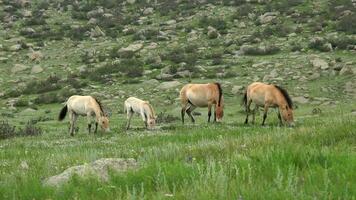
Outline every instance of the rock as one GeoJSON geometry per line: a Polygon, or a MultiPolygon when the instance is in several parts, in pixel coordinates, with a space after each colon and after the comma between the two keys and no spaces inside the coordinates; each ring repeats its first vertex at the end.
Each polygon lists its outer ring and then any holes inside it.
{"type": "Polygon", "coordinates": [[[87,17],[88,19],[92,18],[101,17],[104,13],[104,9],[100,7],[101,8],[99,8],[95,10],[90,11],[87,13],[87,17]]]}
{"type": "Polygon", "coordinates": [[[21,31],[20,30],[21,34],[29,36],[33,36],[36,32],[33,28],[29,27],[25,28],[24,27],[21,31]]]}
{"type": "Polygon", "coordinates": [[[23,10],[22,12],[22,16],[25,17],[30,18],[28,17],[32,17],[32,11],[28,10],[23,10]]]}
{"type": "Polygon", "coordinates": [[[36,66],[33,66],[31,70],[31,74],[37,74],[43,72],[43,68],[39,65],[34,65],[36,66]]]}
{"type": "Polygon", "coordinates": [[[14,52],[18,51],[22,49],[22,46],[20,44],[17,44],[10,46],[9,50],[14,52]]]}
{"type": "Polygon", "coordinates": [[[151,80],[147,80],[142,83],[145,85],[158,85],[159,83],[159,81],[155,79],[149,79],[151,80]]]}
{"type": "Polygon", "coordinates": [[[341,75],[350,75],[354,74],[353,69],[350,67],[352,66],[346,65],[343,67],[342,68],[339,73],[341,75]]]}
{"type": "Polygon", "coordinates": [[[90,32],[90,37],[92,38],[104,36],[106,35],[100,28],[99,26],[95,26],[95,28],[92,28],[90,32]]]}
{"type": "Polygon", "coordinates": [[[99,21],[95,18],[90,18],[87,24],[90,25],[97,25],[99,21]]]}
{"type": "Polygon", "coordinates": [[[244,22],[240,22],[238,26],[240,28],[246,28],[246,24],[244,22]]]}
{"type": "Polygon", "coordinates": [[[28,58],[29,57],[31,61],[37,61],[41,60],[44,56],[43,55],[40,51],[35,51],[31,48],[30,50],[32,51],[28,54],[28,58]]]}
{"type": "Polygon", "coordinates": [[[294,97],[292,98],[294,102],[301,104],[305,104],[309,102],[309,100],[303,96],[298,96],[300,97],[294,97]]]}
{"type": "Polygon", "coordinates": [[[118,52],[119,53],[132,52],[134,53],[142,49],[143,48],[143,44],[141,43],[138,43],[134,44],[130,44],[128,47],[119,49],[118,52]]]}
{"type": "Polygon", "coordinates": [[[178,76],[185,78],[185,77],[189,77],[193,74],[188,70],[182,70],[184,71],[180,71],[176,73],[178,76]]]}
{"type": "Polygon", "coordinates": [[[209,26],[208,29],[208,33],[207,34],[209,39],[214,39],[219,37],[220,35],[218,31],[213,27],[209,26]]]}
{"type": "Polygon", "coordinates": [[[45,180],[43,184],[47,186],[57,187],[62,185],[66,183],[75,175],[81,178],[85,178],[89,176],[93,176],[98,177],[100,181],[107,182],[109,179],[109,170],[117,172],[124,172],[131,169],[138,169],[138,163],[133,159],[109,158],[102,158],[91,163],[77,166],[70,167],[60,174],[50,177],[45,180]]]}
{"type": "Polygon", "coordinates": [[[231,91],[232,93],[236,95],[237,94],[242,93],[244,87],[239,85],[235,85],[235,87],[234,85],[231,91]]]}
{"type": "Polygon", "coordinates": [[[320,73],[316,72],[314,72],[309,78],[309,80],[315,80],[319,78],[320,77],[320,73]]]}
{"type": "Polygon", "coordinates": [[[158,46],[158,44],[154,42],[152,42],[145,48],[150,49],[156,49],[158,46]]]}
{"type": "Polygon", "coordinates": [[[168,74],[166,74],[162,73],[164,74],[160,74],[156,76],[156,79],[161,80],[168,81],[173,80],[174,75],[168,74]]]}
{"type": "Polygon", "coordinates": [[[127,0],[127,3],[132,4],[133,4],[137,1],[135,0],[127,0]]]}
{"type": "Polygon", "coordinates": [[[167,82],[162,82],[157,88],[157,89],[164,90],[172,89],[177,87],[181,85],[182,84],[178,81],[171,81],[167,82]]]}
{"type": "Polygon", "coordinates": [[[165,25],[172,25],[176,24],[176,20],[172,19],[172,20],[167,21],[166,20],[165,25]]]}
{"type": "Polygon", "coordinates": [[[2,63],[6,63],[9,59],[5,57],[0,57],[0,62],[2,63]]]}
{"type": "Polygon", "coordinates": [[[31,108],[27,108],[20,113],[22,114],[31,114],[35,112],[36,112],[36,110],[31,108]]]}
{"type": "Polygon", "coordinates": [[[151,7],[147,8],[143,11],[144,16],[145,15],[149,15],[152,14],[154,9],[151,7]]]}
{"type": "Polygon", "coordinates": [[[27,162],[25,161],[21,161],[20,166],[21,169],[24,170],[28,170],[29,168],[29,166],[27,162]]]}
{"type": "Polygon", "coordinates": [[[279,12],[268,12],[260,16],[259,15],[259,19],[258,17],[260,23],[262,24],[266,24],[272,22],[279,14],[279,12]]]}
{"type": "Polygon", "coordinates": [[[320,69],[325,70],[329,69],[329,65],[328,64],[325,60],[318,58],[314,58],[314,59],[310,61],[313,67],[317,69],[320,69]]]}
{"type": "Polygon", "coordinates": [[[12,73],[16,73],[27,70],[29,67],[25,65],[21,64],[15,64],[15,65],[11,70],[12,73]]]}

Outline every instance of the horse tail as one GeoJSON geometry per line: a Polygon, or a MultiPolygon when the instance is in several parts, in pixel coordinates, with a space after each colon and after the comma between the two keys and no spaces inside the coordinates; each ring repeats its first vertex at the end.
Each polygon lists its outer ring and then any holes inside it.
{"type": "Polygon", "coordinates": [[[244,94],[242,101],[242,103],[246,109],[247,105],[247,90],[244,94]]]}
{"type": "Polygon", "coordinates": [[[219,93],[218,106],[220,106],[221,101],[222,97],[222,93],[223,93],[221,86],[221,84],[217,82],[215,84],[218,88],[219,93]]]}
{"type": "Polygon", "coordinates": [[[61,121],[64,119],[67,113],[68,109],[68,108],[66,104],[61,110],[59,114],[58,120],[61,121]]]}

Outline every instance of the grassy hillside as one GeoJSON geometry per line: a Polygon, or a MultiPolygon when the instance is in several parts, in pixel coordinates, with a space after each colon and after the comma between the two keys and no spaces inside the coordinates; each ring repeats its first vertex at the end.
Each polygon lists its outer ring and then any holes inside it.
{"type": "Polygon", "coordinates": [[[226,1],[167,1],[129,0],[125,1],[103,0],[92,1],[44,0],[0,0],[0,199],[234,199],[355,199],[356,139],[356,58],[356,4],[350,0],[336,0],[226,1]],[[245,114],[240,102],[246,85],[255,81],[277,84],[287,89],[295,103],[296,128],[279,127],[276,111],[270,110],[266,127],[260,127],[262,117],[258,116],[256,125],[243,125],[245,114]],[[224,122],[217,124],[207,124],[207,109],[196,109],[196,124],[181,125],[178,92],[183,85],[190,82],[204,83],[215,81],[222,83],[225,100],[224,122]],[[111,132],[88,136],[84,117],[79,119],[78,130],[74,137],[68,135],[68,122],[57,122],[57,116],[66,99],[73,94],[94,95],[103,102],[105,111],[110,115],[111,132]],[[120,173],[111,171],[109,182],[101,182],[94,177],[81,178],[75,177],[68,183],[58,188],[43,185],[44,179],[62,172],[69,167],[91,162],[102,158],[135,158],[140,168],[120,173]],[[132,130],[124,131],[126,117],[123,111],[123,101],[131,96],[149,100],[159,115],[157,127],[153,132],[144,130],[142,121],[135,116],[132,130]]]}

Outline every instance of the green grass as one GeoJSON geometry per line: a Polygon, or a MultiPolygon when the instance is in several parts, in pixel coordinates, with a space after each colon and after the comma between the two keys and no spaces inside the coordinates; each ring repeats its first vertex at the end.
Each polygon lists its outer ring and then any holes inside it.
{"type": "MultiPolygon", "coordinates": [[[[223,124],[206,124],[204,115],[197,118],[197,125],[188,124],[182,127],[179,121],[169,125],[162,125],[161,130],[147,131],[140,128],[143,124],[137,117],[133,123],[135,128],[127,132],[122,129],[124,122],[124,115],[114,115],[111,120],[114,131],[109,134],[87,135],[85,128],[85,119],[80,120],[80,132],[72,138],[67,132],[67,124],[51,121],[38,123],[47,131],[43,136],[16,138],[0,141],[1,154],[0,195],[1,199],[43,199],[47,198],[62,199],[74,198],[85,199],[163,199],[167,198],[180,199],[297,199],[355,199],[356,159],[355,149],[356,141],[356,117],[349,114],[349,107],[340,106],[327,111],[327,107],[322,107],[323,113],[319,116],[311,116],[309,107],[296,110],[297,128],[277,127],[277,118],[273,112],[268,117],[269,126],[265,127],[258,125],[242,125],[244,115],[237,114],[233,117],[226,117],[223,124]],[[125,173],[112,173],[109,183],[102,183],[93,178],[84,179],[74,178],[67,184],[57,189],[42,186],[42,182],[45,178],[60,173],[68,167],[90,162],[105,157],[136,158],[140,165],[138,170],[125,173]],[[30,165],[28,170],[21,169],[20,164],[24,160],[30,165]]],[[[227,111],[227,116],[237,112],[235,108],[227,111]]],[[[54,116],[58,113],[50,113],[54,116]]]]}

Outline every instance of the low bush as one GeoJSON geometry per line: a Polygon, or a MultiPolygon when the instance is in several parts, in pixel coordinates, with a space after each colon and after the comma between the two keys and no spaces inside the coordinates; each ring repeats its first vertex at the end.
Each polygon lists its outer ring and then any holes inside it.
{"type": "Polygon", "coordinates": [[[16,134],[16,127],[11,125],[7,121],[1,120],[0,123],[0,139],[4,139],[16,136],[17,132],[16,134]]]}
{"type": "Polygon", "coordinates": [[[241,47],[240,50],[244,55],[270,55],[278,53],[280,50],[280,48],[274,45],[256,46],[251,46],[245,45],[241,47]]]}
{"type": "Polygon", "coordinates": [[[18,136],[35,136],[43,134],[43,129],[34,125],[36,124],[29,121],[23,128],[18,128],[20,129],[16,130],[16,127],[8,123],[8,121],[6,121],[2,120],[1,122],[0,120],[0,139],[6,139],[18,136]]]}
{"type": "Polygon", "coordinates": [[[356,13],[351,13],[353,14],[343,16],[340,20],[336,25],[336,29],[340,31],[343,31],[352,34],[356,34],[356,13]]]}
{"type": "Polygon", "coordinates": [[[157,116],[156,123],[171,123],[176,121],[180,119],[179,118],[175,116],[168,114],[164,112],[160,112],[157,116]]]}
{"type": "Polygon", "coordinates": [[[249,4],[244,4],[240,6],[239,6],[232,16],[232,19],[240,19],[244,17],[248,16],[248,14],[253,12],[254,8],[249,4]]]}
{"type": "Polygon", "coordinates": [[[200,18],[199,22],[199,26],[202,28],[208,28],[206,27],[211,26],[220,31],[224,30],[228,27],[226,21],[223,19],[214,17],[204,16],[200,18]]]}
{"type": "Polygon", "coordinates": [[[33,136],[42,135],[43,131],[42,128],[34,126],[36,125],[30,122],[28,122],[25,126],[24,128],[20,128],[17,133],[18,136],[33,136]]]}
{"type": "Polygon", "coordinates": [[[341,49],[347,49],[351,46],[352,46],[356,45],[356,37],[349,36],[343,35],[339,35],[341,36],[328,38],[328,40],[332,45],[334,48],[341,49]]]}

